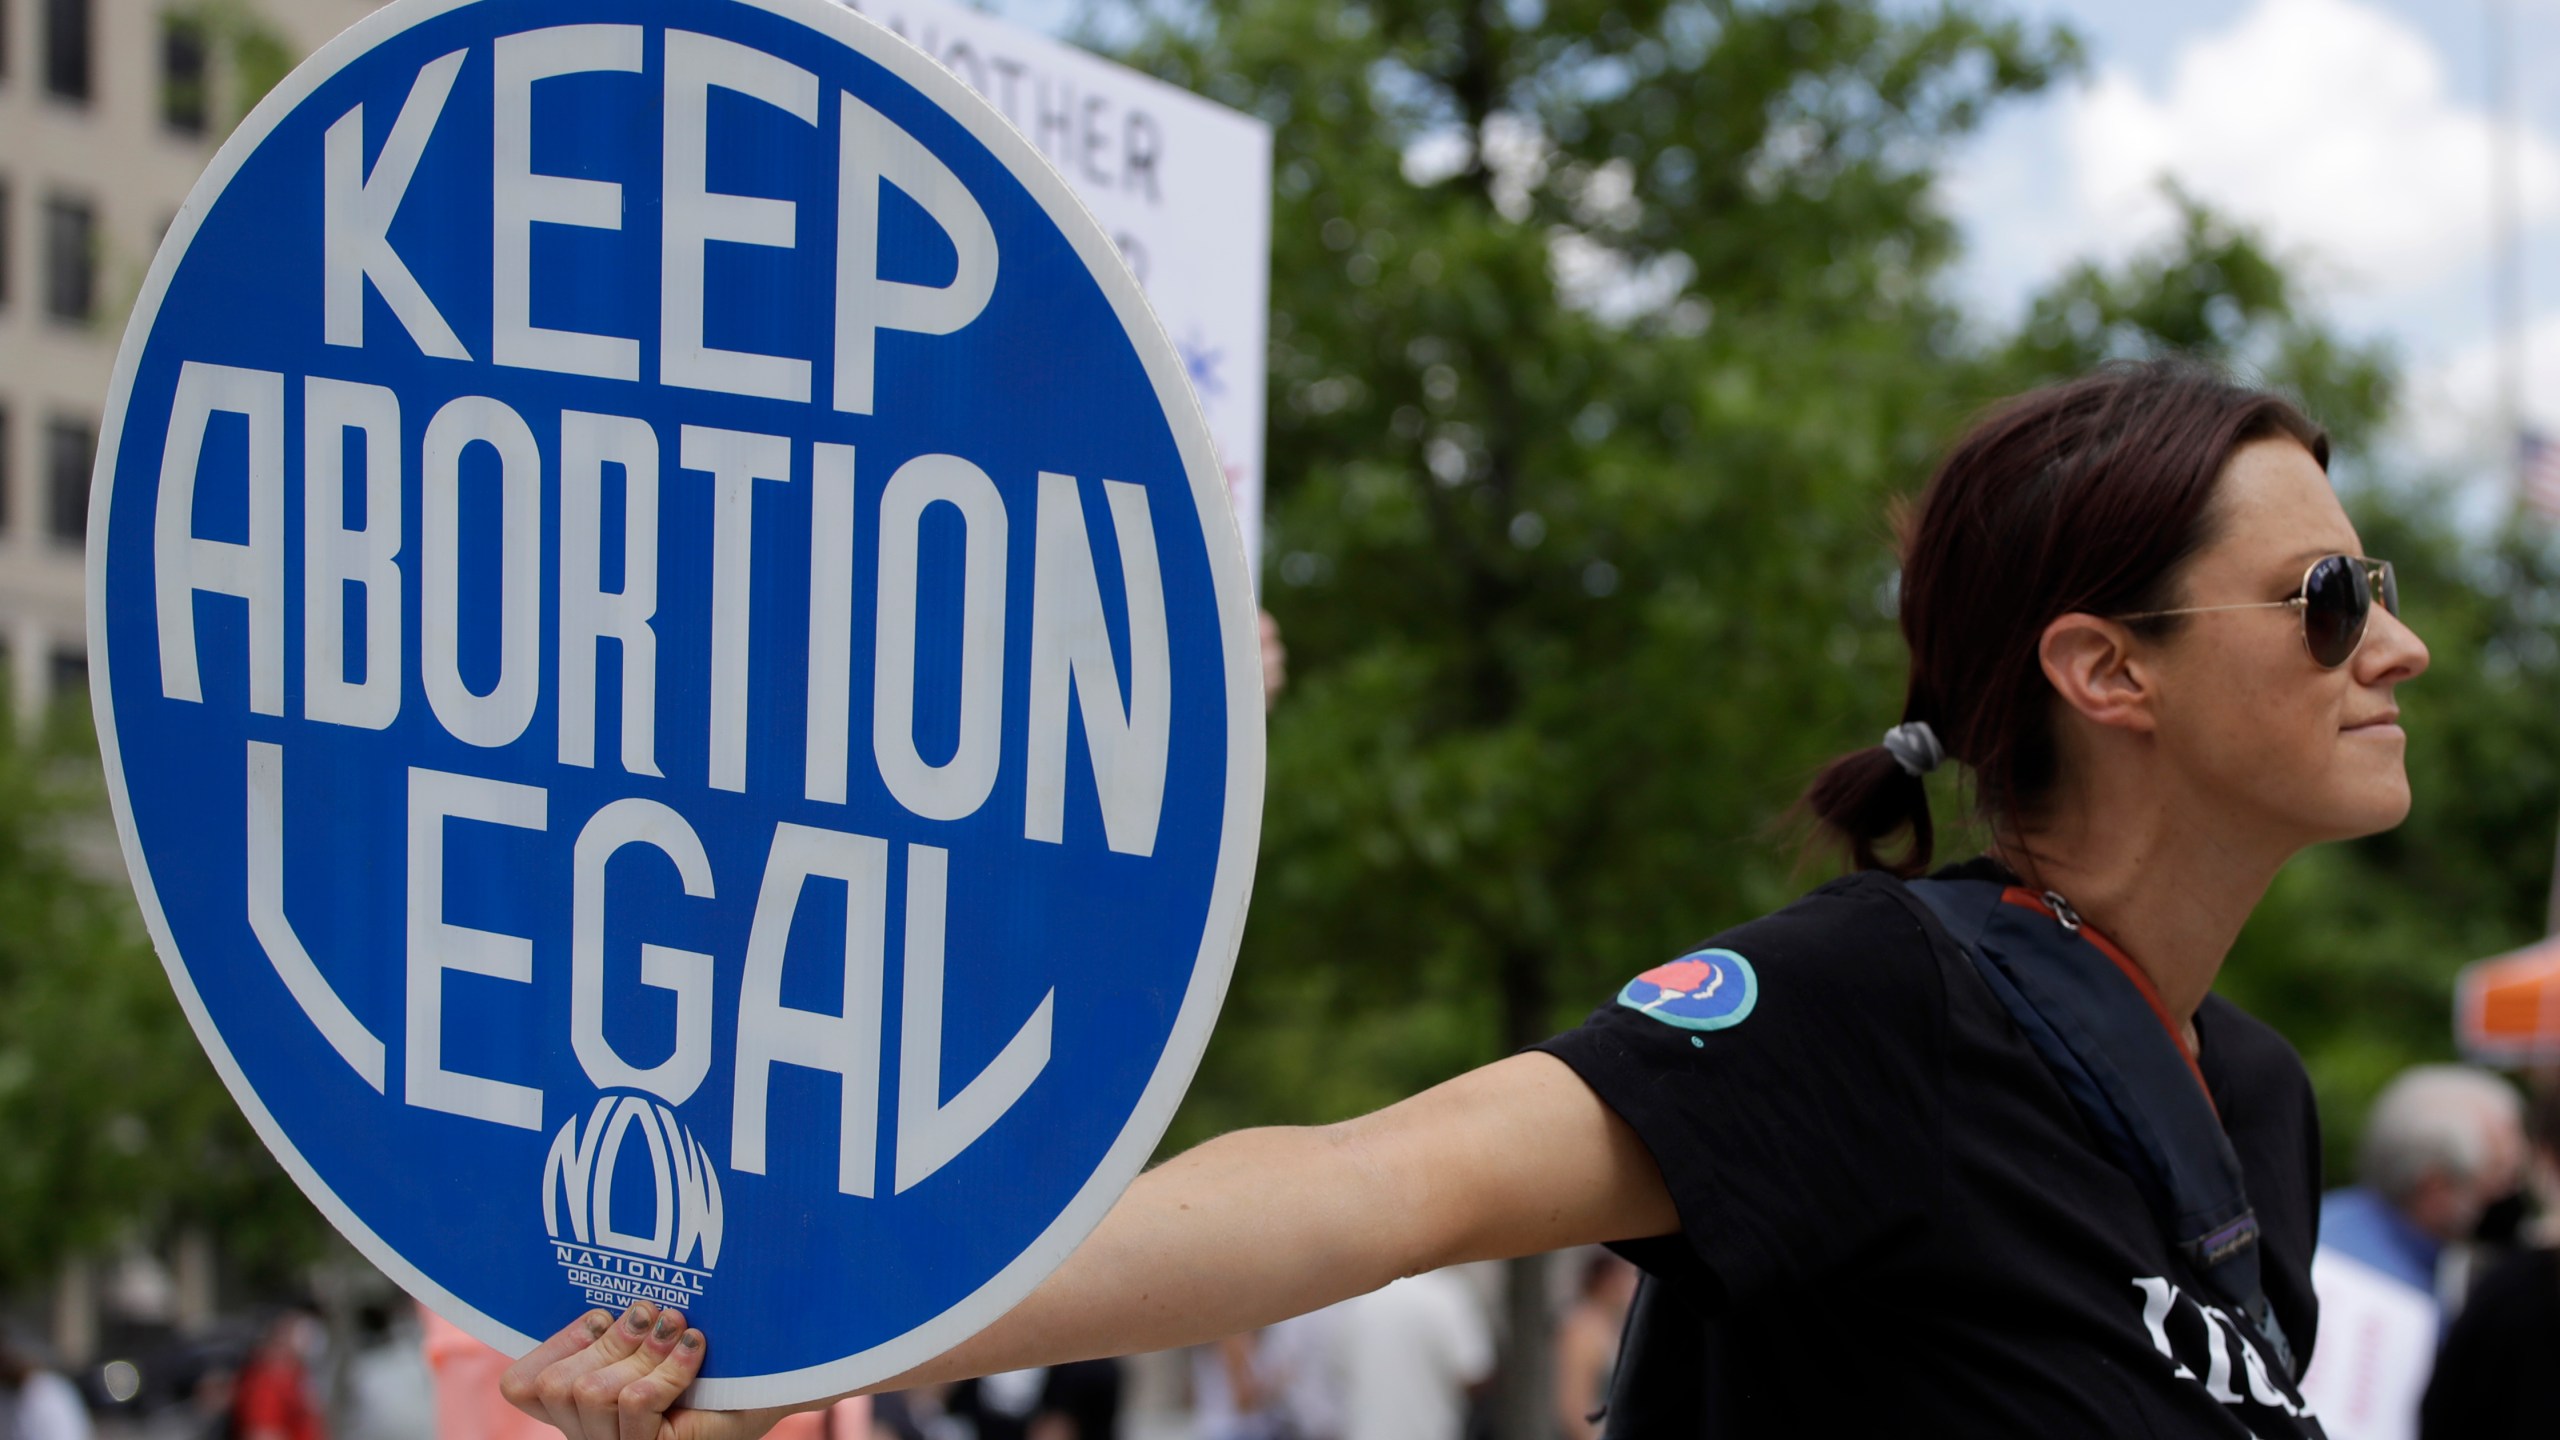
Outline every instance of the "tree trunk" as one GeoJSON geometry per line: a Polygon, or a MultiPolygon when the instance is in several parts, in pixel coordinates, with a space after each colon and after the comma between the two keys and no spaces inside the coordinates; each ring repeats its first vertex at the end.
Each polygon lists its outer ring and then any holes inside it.
{"type": "MultiPolygon", "coordinates": [[[[1504,1274],[1503,1327],[1493,1425],[1496,1440],[1549,1440],[1554,1433],[1552,1392],[1554,1315],[1549,1296],[1550,1263],[1546,1255],[1538,1254],[1507,1261],[1504,1274]]],[[[1505,947],[1499,964],[1506,1047],[1514,1051],[1545,1037],[1552,1005],[1550,979],[1543,956],[1529,946],[1515,943],[1505,947]]]]}
{"type": "Polygon", "coordinates": [[[1493,1420],[1496,1440],[1550,1440],[1556,1429],[1551,1421],[1553,1373],[1552,1355],[1554,1319],[1548,1293],[1549,1257],[1541,1253],[1506,1262],[1504,1269],[1504,1327],[1493,1420]]]}
{"type": "Polygon", "coordinates": [[[67,1370],[87,1366],[96,1351],[98,1339],[97,1297],[91,1263],[85,1254],[66,1254],[58,1268],[52,1320],[52,1341],[56,1356],[67,1370]]]}

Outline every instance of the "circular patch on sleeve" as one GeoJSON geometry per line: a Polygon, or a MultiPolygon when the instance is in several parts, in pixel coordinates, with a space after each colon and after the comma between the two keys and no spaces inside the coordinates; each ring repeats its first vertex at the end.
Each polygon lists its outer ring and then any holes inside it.
{"type": "Polygon", "coordinates": [[[1693,1031],[1713,1031],[1736,1025],[1749,1016],[1757,1001],[1757,979],[1752,966],[1742,955],[1726,949],[1707,949],[1648,970],[1626,983],[1617,998],[1620,1005],[1669,1025],[1693,1031]]]}

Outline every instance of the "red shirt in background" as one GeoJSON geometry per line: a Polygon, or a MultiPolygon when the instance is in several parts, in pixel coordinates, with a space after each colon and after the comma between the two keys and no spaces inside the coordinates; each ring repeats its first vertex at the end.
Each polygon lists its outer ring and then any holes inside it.
{"type": "Polygon", "coordinates": [[[298,1361],[262,1351],[250,1357],[235,1381],[232,1415],[234,1432],[243,1440],[326,1440],[326,1428],[310,1393],[304,1369],[298,1361]]]}

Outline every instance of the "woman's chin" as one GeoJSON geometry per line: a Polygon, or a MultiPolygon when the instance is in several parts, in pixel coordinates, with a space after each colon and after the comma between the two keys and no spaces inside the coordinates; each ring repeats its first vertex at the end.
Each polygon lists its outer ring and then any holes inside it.
{"type": "Polygon", "coordinates": [[[2335,817],[2336,822],[2322,839],[2350,840],[2390,831],[2405,821],[2412,807],[2412,796],[2404,774],[2395,769],[2388,778],[2377,777],[2360,786],[2335,817]]]}

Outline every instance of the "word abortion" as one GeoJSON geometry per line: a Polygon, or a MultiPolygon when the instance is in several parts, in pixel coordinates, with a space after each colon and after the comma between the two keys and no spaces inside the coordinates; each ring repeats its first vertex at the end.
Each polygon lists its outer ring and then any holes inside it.
{"type": "MultiPolygon", "coordinates": [[[[871,742],[880,780],[904,809],[927,820],[963,820],[989,800],[1000,766],[1010,514],[992,478],[963,457],[926,453],[900,464],[879,498],[871,742]],[[964,523],[958,748],[938,765],[915,744],[918,605],[925,515],[946,503],[964,523]]],[[[528,421],[496,398],[462,395],[437,408],[421,436],[418,679],[438,723],[455,739],[483,749],[510,746],[526,733],[542,698],[543,475],[551,468],[528,421]],[[484,445],[498,458],[498,678],[479,692],[464,679],[461,649],[463,457],[484,445]]],[[[1151,514],[1143,486],[1104,481],[1121,561],[1131,660],[1125,704],[1077,480],[1039,474],[1030,623],[1024,837],[1062,841],[1070,687],[1088,743],[1110,849],[1149,856],[1162,806],[1172,707],[1166,622],[1151,514]]],[[[165,442],[155,514],[155,601],[163,695],[202,701],[195,617],[198,594],[228,595],[248,603],[248,705],[258,715],[285,713],[287,376],[193,361],[182,367],[165,442]],[[248,522],[245,543],[195,534],[197,474],[216,413],[246,419],[248,522]]],[[[829,804],[845,801],[852,691],[855,447],[683,424],[675,437],[678,465],[711,484],[707,774],[711,789],[745,791],[755,490],[804,475],[812,489],[804,797],[829,804]]],[[[390,388],[310,376],[301,383],[303,719],[379,731],[398,718],[404,690],[402,404],[390,388]],[[345,523],[347,434],[362,434],[364,525],[345,523]],[[362,646],[349,647],[348,590],[363,594],[362,646]]],[[[593,768],[598,648],[616,642],[623,662],[619,765],[631,775],[661,776],[655,739],[661,434],[643,419],[569,410],[558,415],[557,756],[562,765],[593,768]],[[620,536],[602,533],[606,467],[620,467],[627,496],[620,536]],[[602,588],[607,543],[620,556],[621,589],[602,588]]]]}

